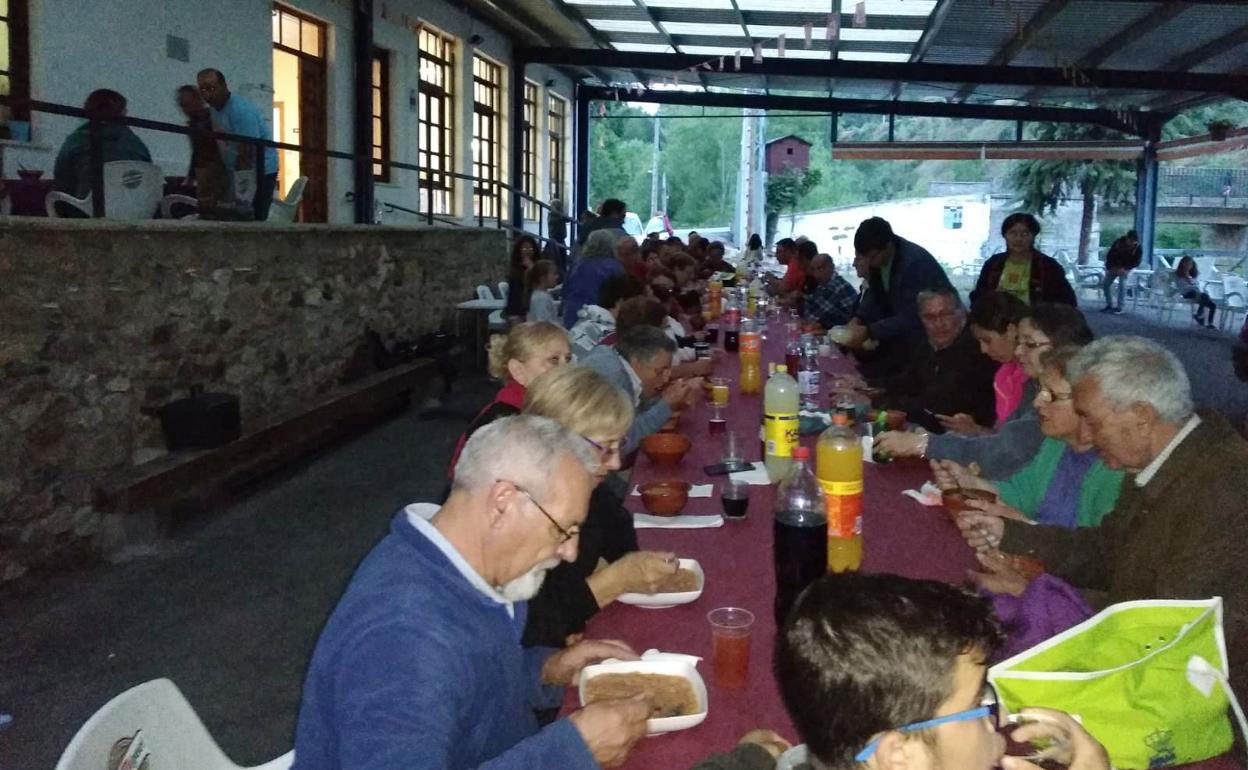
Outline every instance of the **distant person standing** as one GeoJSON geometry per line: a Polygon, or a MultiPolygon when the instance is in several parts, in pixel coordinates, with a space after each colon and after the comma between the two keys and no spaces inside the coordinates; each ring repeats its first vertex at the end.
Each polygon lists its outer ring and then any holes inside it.
{"type": "Polygon", "coordinates": [[[970,295],[973,303],[979,296],[995,291],[1012,294],[1026,304],[1051,303],[1077,306],[1076,295],[1067,278],[1063,268],[1055,259],[1035,249],[1035,239],[1041,229],[1038,220],[1029,213],[1019,212],[1006,217],[1000,228],[1007,247],[1005,252],[993,255],[984,264],[976,286],[970,295]]]}
{"type": "Polygon", "coordinates": [[[564,202],[559,198],[553,198],[550,203],[550,209],[547,215],[548,233],[548,240],[543,251],[543,256],[555,262],[559,268],[561,276],[566,273],[567,265],[567,252],[565,246],[565,242],[567,235],[567,225],[570,220],[567,214],[564,202]]]}
{"type": "Polygon", "coordinates": [[[226,196],[229,176],[225,169],[215,140],[209,135],[212,129],[212,120],[210,108],[204,101],[197,86],[187,84],[179,87],[176,98],[179,109],[187,117],[187,126],[194,132],[188,137],[191,153],[186,179],[194,185],[201,210],[215,208],[226,196]]]}
{"type": "Polygon", "coordinates": [[[1107,254],[1105,276],[1102,286],[1107,306],[1101,312],[1110,313],[1122,313],[1128,274],[1140,265],[1142,258],[1142,250],[1137,232],[1132,229],[1113,242],[1107,254]],[[1115,280],[1119,281],[1118,290],[1118,306],[1114,307],[1111,288],[1115,280]]]}
{"type": "MultiPolygon", "coordinates": [[[[125,117],[127,101],[123,95],[111,89],[97,89],[89,94],[82,106],[89,119],[68,135],[58,151],[54,167],[55,189],[83,199],[91,190],[90,120],[105,121],[125,117]]],[[[147,147],[129,127],[121,123],[105,122],[99,124],[97,130],[101,145],[101,162],[123,161],[127,160],[149,162],[151,158],[147,147]]]]}
{"type": "MultiPolygon", "coordinates": [[[[211,108],[213,130],[260,139],[272,139],[259,109],[249,101],[230,92],[224,75],[218,70],[209,68],[198,72],[197,84],[204,99],[211,108]]],[[[231,172],[255,170],[255,181],[252,205],[253,216],[258,221],[266,221],[276,185],[277,157],[275,148],[266,147],[257,164],[255,145],[236,141],[219,141],[218,146],[226,168],[231,172]]]]}

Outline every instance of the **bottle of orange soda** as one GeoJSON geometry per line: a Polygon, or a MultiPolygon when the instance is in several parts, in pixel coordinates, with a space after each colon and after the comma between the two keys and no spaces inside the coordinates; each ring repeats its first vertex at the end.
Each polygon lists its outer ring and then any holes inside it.
{"type": "Polygon", "coordinates": [[[746,318],[741,321],[738,342],[739,348],[738,352],[740,364],[739,391],[743,394],[759,394],[762,390],[761,357],[761,336],[752,319],[746,318]]]}
{"type": "Polygon", "coordinates": [[[838,412],[833,415],[833,424],[819,438],[816,449],[816,475],[824,491],[827,503],[828,540],[827,547],[829,573],[856,571],[860,568],[863,554],[862,535],[863,465],[862,443],[845,412],[838,412]]]}

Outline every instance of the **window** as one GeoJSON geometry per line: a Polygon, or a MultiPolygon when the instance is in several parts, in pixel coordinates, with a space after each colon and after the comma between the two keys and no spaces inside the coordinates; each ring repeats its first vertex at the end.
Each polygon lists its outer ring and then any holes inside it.
{"type": "MultiPolygon", "coordinates": [[[[29,24],[27,0],[0,0],[0,95],[11,96],[18,99],[29,98],[29,57],[28,36],[29,24]]],[[[6,106],[0,107],[0,125],[6,124],[11,120],[30,121],[29,107],[23,104],[13,107],[6,106]]],[[[17,139],[29,139],[27,134],[17,139]]]]}
{"type": "Polygon", "coordinates": [[[550,95],[548,101],[549,180],[551,197],[567,201],[564,194],[564,178],[567,118],[567,102],[558,96],[550,95]]]}
{"type": "Polygon", "coordinates": [[[295,53],[300,53],[319,58],[324,58],[324,26],[312,19],[280,6],[275,6],[272,13],[272,38],[275,45],[295,53]]]}
{"type": "Polygon", "coordinates": [[[491,183],[501,180],[502,92],[502,67],[480,56],[473,56],[473,175],[477,178],[474,182],[474,215],[496,218],[501,212],[503,192],[502,187],[491,183]]]}
{"type": "MultiPolygon", "coordinates": [[[[536,84],[525,81],[524,88],[522,127],[523,136],[522,159],[522,190],[527,196],[538,197],[536,172],[537,154],[537,145],[536,122],[539,91],[536,84]]],[[[525,198],[523,206],[523,216],[525,220],[536,221],[540,213],[536,201],[525,198]]]]}
{"type": "Polygon", "coordinates": [[[963,208],[960,206],[944,206],[944,225],[945,229],[962,229],[963,208]]]}
{"type": "Polygon", "coordinates": [[[389,53],[381,49],[375,49],[372,58],[371,85],[372,141],[373,172],[375,180],[383,182],[390,182],[390,167],[378,161],[390,161],[389,135],[389,53]]]}
{"type": "Polygon", "coordinates": [[[454,170],[453,135],[454,123],[453,80],[455,44],[454,40],[426,26],[421,28],[419,35],[419,52],[418,164],[424,169],[420,173],[420,210],[449,215],[453,213],[454,178],[445,174],[454,170]]]}

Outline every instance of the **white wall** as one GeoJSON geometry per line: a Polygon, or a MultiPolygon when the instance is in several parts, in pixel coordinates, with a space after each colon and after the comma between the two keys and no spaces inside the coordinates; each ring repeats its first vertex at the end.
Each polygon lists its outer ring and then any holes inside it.
{"type": "MultiPolygon", "coordinates": [[[[98,3],[81,0],[32,0],[32,95],[35,99],[78,106],[94,88],[112,88],[127,96],[131,116],[178,123],[185,121],[173,99],[177,86],[194,82],[198,70],[212,66],[225,72],[232,90],[256,102],[265,116],[271,115],[272,87],[271,4],[257,0],[219,0],[212,4],[177,0],[116,0],[98,3]],[[190,40],[189,63],[166,58],[166,34],[190,40]]],[[[450,3],[433,0],[389,0],[375,4],[374,43],[390,52],[390,135],[392,160],[416,164],[416,112],[408,100],[418,81],[416,35],[405,24],[425,21],[458,40],[456,164],[459,173],[471,173],[471,67],[473,48],[466,42],[474,33],[484,38],[477,50],[510,68],[511,46],[507,38],[450,3]]],[[[285,5],[327,23],[329,148],[352,151],[353,68],[350,0],[292,0],[285,5]]],[[[32,118],[32,142],[5,146],[6,173],[20,164],[50,173],[57,149],[78,120],[36,113],[32,118]]],[[[572,80],[545,66],[529,66],[526,76],[541,85],[538,114],[538,196],[547,201],[545,81],[555,80],[552,91],[571,100],[572,80]]],[[[139,130],[139,134],[167,175],[185,174],[190,147],[183,136],[139,130]]],[[[352,189],[353,172],[348,160],[329,160],[329,209],[331,222],[352,222],[354,209],[345,194],[352,189]]],[[[391,182],[377,185],[377,198],[413,209],[417,207],[416,172],[393,169],[391,182]]],[[[460,180],[457,213],[468,219],[472,214],[471,184],[460,180]]],[[[504,181],[510,164],[510,113],[504,119],[504,181]]],[[[386,222],[411,223],[409,216],[395,213],[386,222]]],[[[571,112],[569,108],[567,159],[571,163],[571,112]]],[[[505,79],[504,104],[510,103],[505,79]]]]}

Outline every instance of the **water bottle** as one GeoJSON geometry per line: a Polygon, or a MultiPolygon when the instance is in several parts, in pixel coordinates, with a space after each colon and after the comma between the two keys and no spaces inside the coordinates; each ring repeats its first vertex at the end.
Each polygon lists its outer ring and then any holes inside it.
{"type": "Polygon", "coordinates": [[[826,572],[827,534],[826,499],[821,487],[810,468],[810,449],[799,446],[793,450],[793,467],[789,476],[779,485],[776,497],[774,531],[774,560],[776,581],[775,612],[777,627],[781,625],[803,589],[826,572]]]}
{"type": "Polygon", "coordinates": [[[801,365],[798,375],[798,382],[802,408],[810,410],[818,409],[819,402],[821,374],[818,361],[817,352],[808,348],[803,351],[800,359],[801,365]]]}

